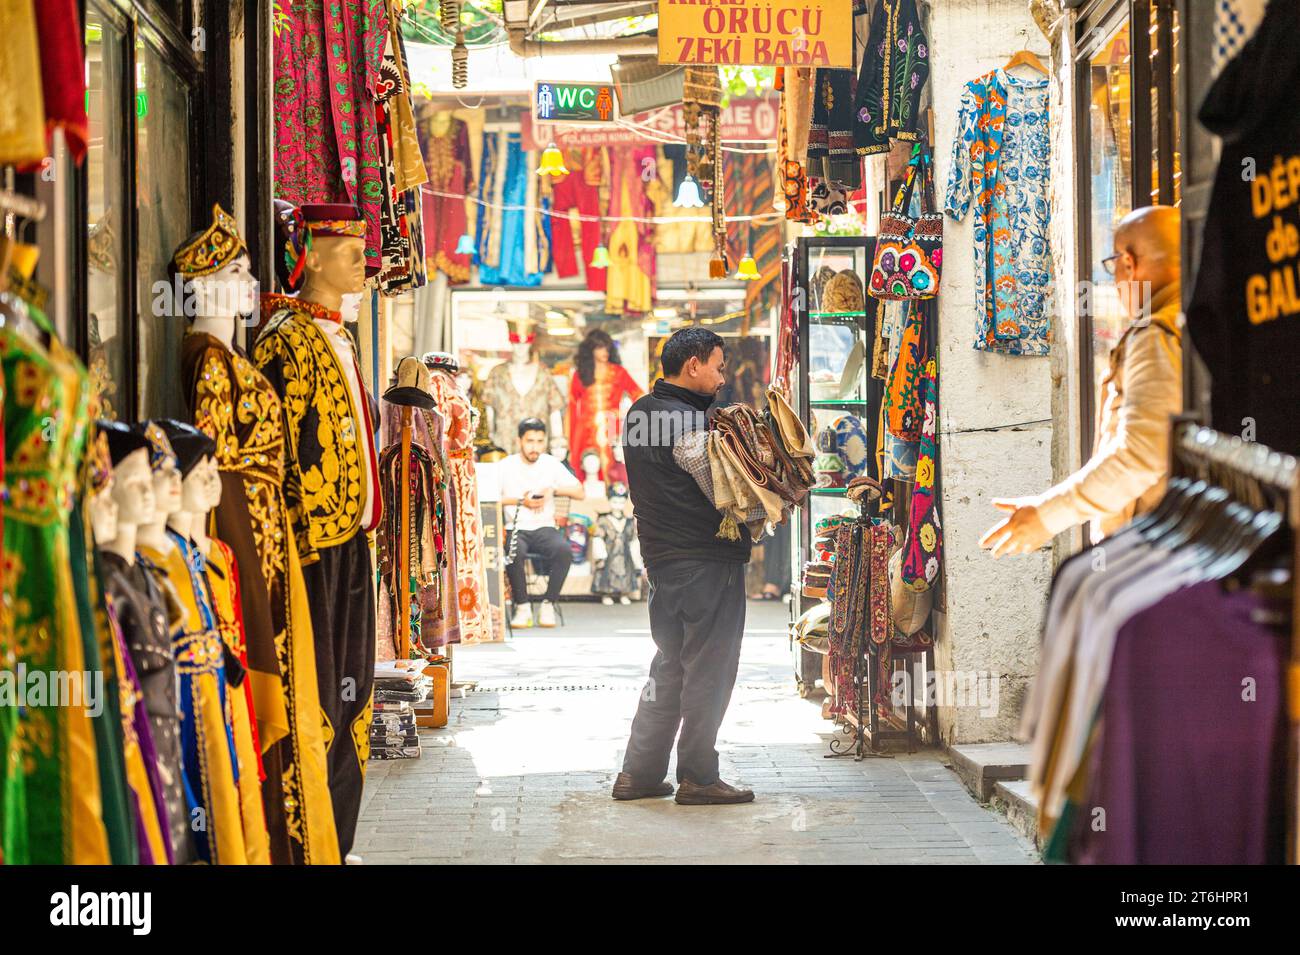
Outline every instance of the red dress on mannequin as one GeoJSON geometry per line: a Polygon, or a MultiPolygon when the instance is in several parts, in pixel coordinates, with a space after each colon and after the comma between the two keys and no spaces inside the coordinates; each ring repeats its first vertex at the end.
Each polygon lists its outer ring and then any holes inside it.
{"type": "Polygon", "coordinates": [[[595,378],[591,386],[584,385],[576,371],[570,383],[568,428],[570,465],[575,475],[581,475],[581,458],[586,449],[595,449],[599,454],[601,465],[599,476],[604,481],[627,480],[622,463],[614,460],[613,449],[621,432],[620,402],[625,395],[634,401],[645,393],[621,364],[605,363],[595,366],[595,378]]]}

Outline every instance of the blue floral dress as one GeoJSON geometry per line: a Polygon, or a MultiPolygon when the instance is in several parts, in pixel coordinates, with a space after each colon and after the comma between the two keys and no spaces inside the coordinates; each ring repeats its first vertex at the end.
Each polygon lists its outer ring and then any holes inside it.
{"type": "Polygon", "coordinates": [[[960,222],[974,204],[975,284],[977,303],[976,349],[1011,355],[1047,355],[1050,347],[1050,314],[1054,291],[1052,258],[1048,232],[1050,216],[1049,94],[1047,77],[1025,80],[998,69],[966,84],[961,100],[958,125],[946,201],[946,212],[960,222]]]}

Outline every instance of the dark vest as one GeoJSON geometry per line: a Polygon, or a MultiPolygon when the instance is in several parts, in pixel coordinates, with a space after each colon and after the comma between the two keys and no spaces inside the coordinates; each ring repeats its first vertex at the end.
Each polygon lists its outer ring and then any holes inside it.
{"type": "Polygon", "coordinates": [[[622,431],[624,456],[642,556],[648,570],[676,560],[699,560],[745,563],[750,559],[751,543],[747,531],[742,525],[740,541],[716,537],[722,515],[703,493],[693,477],[675,463],[672,450],[683,434],[708,428],[705,411],[712,400],[660,379],[654,383],[651,393],[639,398],[630,408],[622,431]]]}

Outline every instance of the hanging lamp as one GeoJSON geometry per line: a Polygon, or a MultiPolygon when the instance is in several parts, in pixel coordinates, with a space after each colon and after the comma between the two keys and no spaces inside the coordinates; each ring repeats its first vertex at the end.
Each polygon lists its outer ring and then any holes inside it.
{"type": "Polygon", "coordinates": [[[472,237],[467,232],[460,236],[455,250],[455,254],[462,255],[472,255],[476,251],[472,237]]]}
{"type": "Polygon", "coordinates": [[[593,253],[589,266],[592,268],[607,268],[610,264],[610,258],[606,246],[602,244],[596,247],[593,253]]]}
{"type": "Polygon", "coordinates": [[[683,179],[678,189],[677,194],[673,202],[673,206],[679,208],[702,208],[705,204],[698,183],[692,175],[687,174],[683,179]]]}
{"type": "Polygon", "coordinates": [[[565,166],[562,153],[555,143],[551,142],[542,153],[537,171],[539,175],[550,175],[554,177],[569,174],[565,166]]]}
{"type": "Polygon", "coordinates": [[[750,254],[746,254],[740,261],[738,267],[735,278],[744,281],[754,281],[761,278],[754,258],[750,254]]]}

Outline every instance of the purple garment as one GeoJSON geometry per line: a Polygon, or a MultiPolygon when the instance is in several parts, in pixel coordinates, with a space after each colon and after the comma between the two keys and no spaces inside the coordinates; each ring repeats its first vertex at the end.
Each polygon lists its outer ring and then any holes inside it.
{"type": "Polygon", "coordinates": [[[131,717],[140,752],[146,771],[166,855],[165,859],[155,860],[147,835],[139,800],[134,792],[129,793],[134,812],[139,852],[139,865],[172,865],[174,860],[165,801],[159,771],[158,755],[154,743],[148,714],[134,665],[129,652],[111,599],[105,599],[104,606],[113,638],[117,642],[123,669],[122,678],[130,688],[136,700],[131,717]]]}
{"type": "Polygon", "coordinates": [[[1286,734],[1284,681],[1289,642],[1279,605],[1247,589],[1226,593],[1217,582],[1206,582],[1177,591],[1129,620],[1119,630],[1091,760],[1091,789],[1085,805],[1077,807],[1076,841],[1069,854],[1072,861],[1088,864],[1278,864],[1284,862],[1286,734]],[[1105,832],[1092,830],[1094,808],[1105,809],[1105,832]],[[1245,700],[1247,679],[1254,681],[1253,701],[1245,700]]]}

